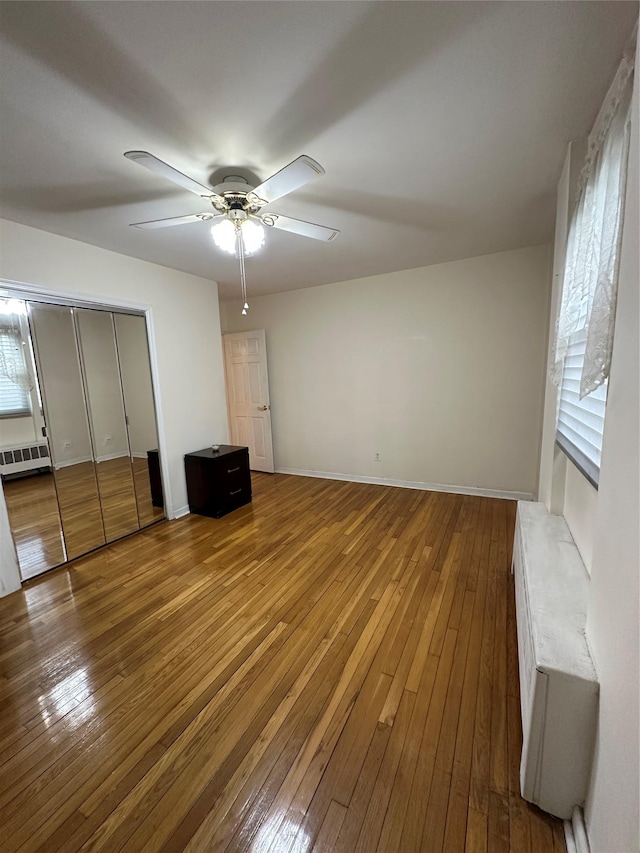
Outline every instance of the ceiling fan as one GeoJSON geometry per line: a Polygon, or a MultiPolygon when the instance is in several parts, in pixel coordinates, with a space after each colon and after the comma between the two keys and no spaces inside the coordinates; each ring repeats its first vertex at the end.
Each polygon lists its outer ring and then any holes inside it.
{"type": "Polygon", "coordinates": [[[252,187],[242,176],[230,174],[213,189],[201,184],[146,151],[128,151],[124,156],[199,196],[210,203],[212,209],[204,212],[137,223],[133,223],[132,227],[149,230],[196,222],[212,222],[211,232],[216,245],[222,250],[236,255],[240,262],[240,274],[243,305],[242,313],[246,314],[248,309],[244,260],[246,256],[253,254],[264,244],[264,225],[329,243],[338,236],[339,230],[270,212],[263,212],[263,208],[326,173],[324,168],[309,156],[301,155],[256,187],[252,187]]]}

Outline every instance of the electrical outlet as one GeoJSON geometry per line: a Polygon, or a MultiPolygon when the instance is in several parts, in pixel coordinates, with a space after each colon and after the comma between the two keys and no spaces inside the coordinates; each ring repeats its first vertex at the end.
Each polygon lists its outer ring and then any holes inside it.
{"type": "Polygon", "coordinates": [[[381,456],[380,452],[376,451],[374,457],[374,461],[379,462],[381,461],[381,456]]]}
{"type": "Polygon", "coordinates": [[[64,441],[63,444],[63,448],[65,449],[69,449],[71,446],[71,441],[64,441]]]}

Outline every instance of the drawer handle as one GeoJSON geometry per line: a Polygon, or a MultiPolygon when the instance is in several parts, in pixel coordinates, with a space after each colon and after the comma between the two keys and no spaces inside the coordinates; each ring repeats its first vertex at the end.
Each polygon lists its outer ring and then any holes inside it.
{"type": "Polygon", "coordinates": [[[233,495],[238,494],[242,491],[241,487],[240,489],[233,491],[229,492],[230,496],[233,495]]]}
{"type": "Polygon", "coordinates": [[[240,470],[240,466],[230,469],[228,469],[227,473],[229,473],[229,474],[240,470]]]}

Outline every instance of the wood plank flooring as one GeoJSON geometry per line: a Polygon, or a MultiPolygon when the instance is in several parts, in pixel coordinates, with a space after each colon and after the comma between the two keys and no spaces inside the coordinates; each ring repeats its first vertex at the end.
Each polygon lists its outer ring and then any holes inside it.
{"type": "Polygon", "coordinates": [[[532,853],[565,851],[561,824],[524,802],[518,795],[520,732],[513,585],[509,569],[515,507],[513,502],[277,475],[253,475],[254,502],[219,521],[196,516],[159,524],[42,577],[0,602],[0,819],[3,853],[14,851],[252,851],[256,853],[471,851],[532,853]]]}

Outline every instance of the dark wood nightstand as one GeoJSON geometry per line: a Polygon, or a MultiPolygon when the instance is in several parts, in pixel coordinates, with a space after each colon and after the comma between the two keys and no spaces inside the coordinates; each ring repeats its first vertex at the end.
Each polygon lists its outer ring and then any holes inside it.
{"type": "Polygon", "coordinates": [[[251,501],[252,496],[249,463],[249,452],[247,447],[220,445],[217,451],[208,448],[184,455],[189,507],[192,513],[218,518],[251,501]]]}

